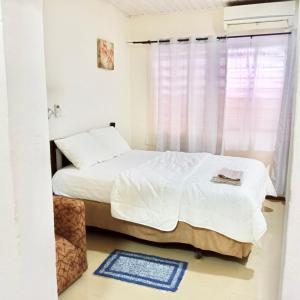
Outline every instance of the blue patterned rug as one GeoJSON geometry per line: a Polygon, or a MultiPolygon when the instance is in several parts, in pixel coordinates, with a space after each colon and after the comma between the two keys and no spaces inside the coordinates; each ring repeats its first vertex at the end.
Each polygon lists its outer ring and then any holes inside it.
{"type": "Polygon", "coordinates": [[[187,267],[187,263],[185,262],[137,253],[119,250],[114,250],[93,274],[120,280],[163,290],[175,292],[177,289],[183,277],[187,267]]]}

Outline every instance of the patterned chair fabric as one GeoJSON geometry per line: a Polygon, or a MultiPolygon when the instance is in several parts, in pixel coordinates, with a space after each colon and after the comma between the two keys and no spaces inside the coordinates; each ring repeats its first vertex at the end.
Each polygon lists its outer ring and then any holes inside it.
{"type": "Polygon", "coordinates": [[[54,209],[55,227],[56,249],[56,258],[57,276],[58,292],[59,294],[72,284],[76,280],[80,277],[87,268],[87,257],[85,219],[85,210],[84,203],[79,200],[73,200],[60,197],[54,197],[54,209]]]}

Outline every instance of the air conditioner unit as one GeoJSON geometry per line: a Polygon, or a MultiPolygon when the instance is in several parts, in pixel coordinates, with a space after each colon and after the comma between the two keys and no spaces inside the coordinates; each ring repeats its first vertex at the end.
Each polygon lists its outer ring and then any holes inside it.
{"type": "Polygon", "coordinates": [[[277,29],[286,30],[291,29],[294,25],[295,20],[294,20],[296,9],[296,5],[295,1],[286,1],[284,2],[277,2],[257,4],[244,5],[228,7],[225,7],[224,12],[224,30],[227,32],[238,32],[258,30],[272,30],[277,29]]]}

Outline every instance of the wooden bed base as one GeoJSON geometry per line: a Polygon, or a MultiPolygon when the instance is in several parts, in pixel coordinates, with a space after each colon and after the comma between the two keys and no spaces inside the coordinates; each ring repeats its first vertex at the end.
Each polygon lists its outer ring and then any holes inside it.
{"type": "MultiPolygon", "coordinates": [[[[125,234],[140,239],[153,242],[162,243],[178,243],[192,245],[198,250],[197,257],[201,256],[200,250],[212,251],[223,255],[235,257],[241,259],[248,257],[252,248],[252,244],[239,242],[213,231],[201,228],[197,228],[183,222],[179,222],[175,230],[168,232],[162,231],[142,225],[116,219],[111,216],[110,208],[110,204],[87,200],[81,200],[85,202],[86,216],[86,226],[90,226],[125,234]]],[[[65,198],[61,196],[56,196],[54,197],[65,198]]]]}

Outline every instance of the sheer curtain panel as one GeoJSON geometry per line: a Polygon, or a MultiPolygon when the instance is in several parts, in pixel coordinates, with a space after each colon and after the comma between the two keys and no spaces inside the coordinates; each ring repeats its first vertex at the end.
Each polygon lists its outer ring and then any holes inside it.
{"type": "Polygon", "coordinates": [[[225,93],[226,65],[226,41],[194,41],[184,42],[160,43],[152,45],[152,63],[154,115],[154,125],[155,131],[156,149],[160,151],[170,150],[177,151],[222,153],[223,117],[225,93]]]}
{"type": "Polygon", "coordinates": [[[268,36],[246,37],[228,39],[227,44],[228,49],[227,56],[226,103],[224,122],[224,153],[228,155],[243,156],[262,160],[270,170],[275,187],[279,195],[283,195],[286,181],[292,110],[292,89],[293,75],[292,68],[294,60],[289,43],[290,35],[272,35],[268,36]]]}
{"type": "Polygon", "coordinates": [[[296,78],[295,74],[296,48],[296,39],[297,35],[295,31],[293,34],[289,36],[288,45],[288,51],[286,69],[285,75],[282,101],[280,114],[279,119],[273,164],[272,173],[271,172],[272,177],[276,190],[279,195],[286,195],[286,189],[288,169],[289,154],[290,150],[291,138],[291,132],[293,117],[293,112],[295,105],[295,92],[296,78]]]}
{"type": "Polygon", "coordinates": [[[227,43],[228,47],[227,62],[226,106],[225,114],[224,137],[224,151],[230,151],[234,150],[239,151],[256,152],[260,151],[273,153],[275,148],[278,127],[282,101],[286,70],[287,48],[288,35],[271,36],[245,37],[229,39],[227,43]]]}

